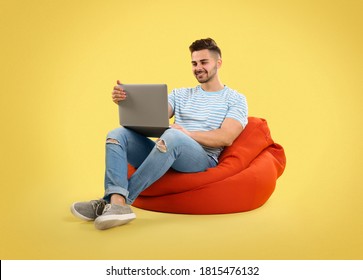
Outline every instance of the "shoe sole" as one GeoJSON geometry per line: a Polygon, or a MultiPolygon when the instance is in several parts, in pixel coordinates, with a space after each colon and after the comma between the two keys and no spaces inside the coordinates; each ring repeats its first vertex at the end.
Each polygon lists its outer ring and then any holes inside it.
{"type": "Polygon", "coordinates": [[[94,221],[94,219],[90,218],[87,217],[81,214],[76,210],[74,206],[77,203],[73,203],[70,209],[72,214],[76,217],[86,221],[94,221]]]}
{"type": "Polygon", "coordinates": [[[95,225],[96,229],[102,230],[114,227],[123,225],[127,223],[128,223],[136,218],[136,215],[133,213],[129,213],[131,214],[113,215],[101,216],[96,219],[95,221],[95,225]]]}

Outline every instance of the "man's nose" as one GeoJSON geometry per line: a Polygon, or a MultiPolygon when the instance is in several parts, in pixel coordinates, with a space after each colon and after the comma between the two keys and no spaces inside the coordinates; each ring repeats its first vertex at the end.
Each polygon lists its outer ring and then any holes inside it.
{"type": "Polygon", "coordinates": [[[201,64],[197,64],[195,68],[196,70],[197,71],[202,70],[202,65],[201,64]]]}

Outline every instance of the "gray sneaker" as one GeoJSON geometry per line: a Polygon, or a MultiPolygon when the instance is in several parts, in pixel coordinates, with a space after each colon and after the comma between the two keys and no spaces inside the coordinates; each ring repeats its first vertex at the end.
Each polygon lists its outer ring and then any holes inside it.
{"type": "Polygon", "coordinates": [[[96,218],[95,223],[95,227],[98,229],[102,230],[117,226],[119,226],[127,223],[135,219],[136,217],[129,205],[123,206],[112,204],[107,204],[103,210],[103,214],[96,218]]]}
{"type": "Polygon", "coordinates": [[[89,221],[93,221],[94,220],[103,213],[104,208],[107,203],[105,200],[101,199],[99,200],[93,200],[86,202],[75,202],[71,207],[71,211],[73,215],[83,220],[89,221]]]}

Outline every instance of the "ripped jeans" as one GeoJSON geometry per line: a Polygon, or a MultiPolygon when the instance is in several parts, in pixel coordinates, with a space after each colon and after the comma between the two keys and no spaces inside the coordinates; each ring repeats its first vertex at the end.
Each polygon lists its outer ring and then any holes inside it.
{"type": "Polygon", "coordinates": [[[166,173],[171,168],[180,172],[200,172],[217,165],[214,159],[207,154],[200,144],[179,130],[173,129],[167,129],[156,143],[150,139],[123,127],[120,127],[108,133],[106,143],[105,193],[103,198],[108,202],[110,199],[110,195],[115,193],[124,196],[128,204],[132,204],[139,194],[166,173]],[[128,163],[137,168],[136,172],[128,179],[128,163]]]}

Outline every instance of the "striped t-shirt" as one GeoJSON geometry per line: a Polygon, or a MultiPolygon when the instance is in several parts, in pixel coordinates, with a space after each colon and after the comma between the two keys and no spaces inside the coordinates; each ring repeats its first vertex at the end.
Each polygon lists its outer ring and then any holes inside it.
{"type": "MultiPolygon", "coordinates": [[[[182,126],[189,131],[207,131],[220,128],[225,118],[232,118],[238,121],[245,127],[248,122],[248,108],[245,96],[226,86],[220,91],[216,92],[206,92],[199,85],[194,88],[184,88],[174,89],[169,95],[169,103],[173,110],[175,118],[175,123],[182,126]]],[[[218,158],[224,147],[213,148],[204,146],[205,151],[218,162],[218,158]]]]}

